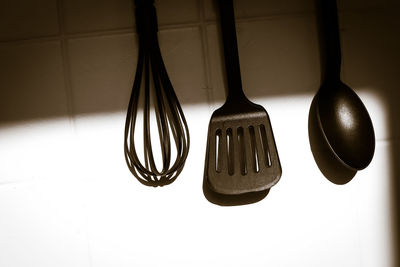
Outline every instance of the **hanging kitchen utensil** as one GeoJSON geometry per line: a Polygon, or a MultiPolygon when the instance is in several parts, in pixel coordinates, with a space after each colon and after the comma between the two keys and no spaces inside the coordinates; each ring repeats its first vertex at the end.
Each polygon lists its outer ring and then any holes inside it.
{"type": "Polygon", "coordinates": [[[311,148],[315,159],[320,169],[328,179],[335,183],[343,184],[347,182],[354,176],[357,171],[366,168],[373,158],[375,146],[375,137],[372,122],[367,110],[361,100],[353,90],[342,82],[340,78],[341,66],[341,51],[336,0],[317,0],[317,8],[319,19],[322,57],[323,65],[323,81],[321,86],[314,98],[310,107],[309,122],[309,135],[311,148]]]}
{"type": "Polygon", "coordinates": [[[213,112],[209,125],[205,167],[205,178],[209,187],[215,192],[230,195],[241,194],[269,189],[279,181],[281,174],[281,167],[270,122],[269,116],[264,108],[248,100],[242,89],[235,25],[233,5],[232,0],[218,0],[223,43],[228,92],[227,99],[223,106],[213,112]]]}
{"type": "Polygon", "coordinates": [[[182,171],[188,154],[189,146],[189,133],[187,124],[182,110],[166,70],[161,54],[157,36],[158,29],[157,22],[156,10],[154,6],[154,0],[135,0],[136,27],[139,38],[139,53],[136,73],[128,108],[125,127],[124,148],[126,162],[133,175],[143,184],[153,186],[161,186],[172,183],[182,171]],[[135,136],[136,121],[138,114],[140,95],[144,93],[143,114],[143,144],[144,156],[142,161],[138,158],[135,136]],[[154,115],[157,122],[162,162],[162,166],[161,171],[157,168],[153,150],[151,134],[151,121],[150,117],[152,113],[151,108],[153,104],[154,108],[154,115]],[[172,149],[171,139],[173,139],[176,150],[176,158],[172,163],[171,159],[172,149]]]}

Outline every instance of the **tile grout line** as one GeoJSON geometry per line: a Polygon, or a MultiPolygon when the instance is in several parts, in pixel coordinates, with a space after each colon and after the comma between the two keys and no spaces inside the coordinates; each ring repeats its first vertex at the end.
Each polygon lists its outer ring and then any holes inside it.
{"type": "MultiPolygon", "coordinates": [[[[68,46],[67,41],[68,37],[66,36],[65,29],[63,3],[64,0],[57,0],[57,12],[59,31],[59,39],[61,47],[61,55],[62,59],[64,80],[65,90],[67,101],[67,110],[70,124],[72,128],[74,133],[76,133],[75,115],[73,101],[73,93],[71,79],[71,70],[69,54],[68,46]]],[[[93,266],[93,260],[91,243],[90,238],[90,233],[87,226],[87,218],[86,215],[84,220],[85,228],[85,233],[87,245],[89,266],[93,266]]]]}
{"type": "Polygon", "coordinates": [[[205,14],[204,1],[199,0],[198,3],[200,23],[199,25],[200,29],[201,37],[201,41],[202,51],[204,63],[204,69],[206,81],[206,85],[204,89],[206,90],[207,94],[207,102],[209,106],[209,109],[214,106],[214,96],[212,82],[210,64],[210,58],[208,41],[207,30],[207,25],[205,17],[205,14]]]}
{"type": "MultiPolygon", "coordinates": [[[[39,42],[61,40],[59,39],[86,38],[117,35],[126,34],[135,34],[135,31],[130,28],[117,28],[115,29],[83,32],[71,33],[66,33],[64,30],[57,35],[43,36],[38,36],[25,39],[20,39],[0,40],[0,45],[9,44],[39,42]]],[[[240,17],[236,18],[237,23],[259,21],[263,21],[280,18],[314,15],[315,11],[311,10],[306,11],[301,11],[277,13],[273,13],[259,16],[247,17],[240,17]]],[[[204,14],[204,1],[198,0],[201,23],[191,22],[176,23],[159,25],[160,30],[176,29],[191,28],[201,26],[202,23],[207,25],[216,23],[216,19],[205,19],[204,14]]],[[[371,12],[371,8],[353,8],[346,10],[339,10],[339,13],[346,14],[344,13],[351,14],[351,13],[358,14],[367,14],[371,12]]],[[[378,11],[383,11],[388,10],[388,8],[379,8],[378,11]]],[[[63,23],[62,19],[59,18],[58,21],[63,23]]],[[[62,2],[62,0],[57,0],[57,2],[62,2]]],[[[376,13],[376,9],[374,9],[373,13],[376,13]]],[[[63,15],[59,11],[59,15],[63,15]]]]}
{"type": "MultiPolygon", "coordinates": [[[[61,18],[59,18],[59,21],[62,25],[59,30],[59,35],[41,36],[24,39],[0,40],[0,45],[5,44],[32,43],[47,41],[54,41],[72,39],[80,39],[98,37],[114,36],[130,34],[136,34],[136,31],[131,28],[118,28],[106,30],[94,30],[86,32],[66,33],[64,28],[63,15],[59,11],[61,18]]],[[[201,27],[205,25],[212,25],[218,22],[214,19],[206,19],[204,13],[204,5],[201,0],[199,0],[199,4],[200,22],[191,22],[159,25],[159,31],[168,30],[176,30],[188,28],[201,27]]],[[[269,14],[270,15],[251,17],[244,17],[236,19],[238,23],[242,23],[257,21],[266,21],[284,17],[302,16],[313,15],[309,12],[297,12],[295,13],[269,14]]]]}
{"type": "Polygon", "coordinates": [[[69,119],[70,125],[75,133],[76,128],[75,126],[73,98],[73,93],[71,79],[71,70],[67,40],[65,32],[64,16],[63,9],[63,0],[57,0],[57,12],[59,31],[59,38],[61,49],[61,53],[63,69],[65,92],[67,100],[67,111],[69,119]]]}
{"type": "Polygon", "coordinates": [[[7,40],[0,40],[0,46],[3,45],[16,45],[20,44],[46,42],[59,41],[60,39],[59,35],[57,34],[58,35],[39,36],[34,37],[30,38],[15,39],[7,40]]]}
{"type": "MultiPolygon", "coordinates": [[[[59,29],[59,34],[55,35],[45,36],[38,36],[30,38],[15,39],[5,40],[0,40],[0,45],[14,44],[25,43],[33,43],[47,41],[57,41],[61,39],[80,39],[98,37],[114,36],[132,34],[136,34],[136,31],[131,28],[113,28],[115,29],[103,30],[93,30],[85,32],[66,33],[64,30],[59,29]]],[[[159,30],[166,30],[181,29],[198,27],[200,23],[194,23],[193,22],[189,23],[171,24],[159,26],[159,30]]],[[[59,18],[59,23],[63,23],[60,20],[59,18]]]]}

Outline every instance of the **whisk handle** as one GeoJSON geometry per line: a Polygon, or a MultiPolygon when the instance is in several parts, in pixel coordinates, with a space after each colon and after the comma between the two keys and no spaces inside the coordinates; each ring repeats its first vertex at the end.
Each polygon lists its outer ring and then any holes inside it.
{"type": "Polygon", "coordinates": [[[156,10],[154,6],[154,0],[135,0],[135,9],[136,23],[137,33],[142,36],[150,35],[153,34],[157,33],[158,29],[158,25],[157,21],[156,10]]]}

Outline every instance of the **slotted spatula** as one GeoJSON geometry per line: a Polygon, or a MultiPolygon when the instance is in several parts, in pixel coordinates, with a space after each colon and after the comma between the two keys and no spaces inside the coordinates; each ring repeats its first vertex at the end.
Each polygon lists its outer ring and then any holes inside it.
{"type": "Polygon", "coordinates": [[[269,116],[264,108],[248,100],[242,89],[235,25],[233,5],[233,0],[218,0],[226,70],[228,90],[227,99],[223,106],[213,112],[209,125],[205,169],[205,178],[210,189],[218,193],[230,195],[261,191],[268,189],[277,183],[281,176],[281,167],[270,122],[269,116]]]}

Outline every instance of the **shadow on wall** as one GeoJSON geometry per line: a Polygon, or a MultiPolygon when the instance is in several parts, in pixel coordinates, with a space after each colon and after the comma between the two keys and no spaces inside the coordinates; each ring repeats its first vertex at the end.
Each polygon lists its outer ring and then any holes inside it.
{"type": "MultiPolygon", "coordinates": [[[[90,113],[126,111],[135,71],[138,51],[136,35],[131,31],[120,34],[103,32],[96,34],[66,34],[64,38],[58,37],[36,41],[0,41],[0,84],[1,122],[90,113]]],[[[307,93],[314,94],[320,85],[319,55],[315,19],[313,13],[288,17],[264,20],[249,20],[243,17],[237,20],[238,41],[243,87],[247,95],[251,98],[266,96],[302,94],[307,93]]],[[[179,29],[172,27],[161,28],[159,36],[162,53],[169,74],[180,101],[183,105],[188,104],[204,103],[208,101],[207,95],[211,90],[214,101],[223,101],[225,97],[223,67],[219,42],[220,38],[214,20],[206,20],[201,27],[189,25],[179,29]],[[202,30],[207,35],[206,41],[202,41],[202,30]],[[204,57],[205,51],[209,57],[204,57]]],[[[378,93],[390,98],[393,93],[394,79],[400,56],[397,48],[399,41],[395,39],[399,22],[394,11],[388,14],[383,9],[376,12],[350,14],[345,12],[341,14],[344,72],[344,80],[353,88],[369,87],[380,88],[378,93]]]]}
{"type": "MultiPolygon", "coordinates": [[[[0,123],[13,122],[22,120],[105,112],[118,112],[126,110],[134,77],[138,52],[136,35],[131,31],[120,34],[103,32],[96,34],[66,34],[65,38],[57,37],[38,40],[0,41],[0,102],[1,106],[0,123]]],[[[306,14],[282,18],[251,20],[242,17],[237,20],[238,41],[241,70],[244,91],[250,99],[264,96],[291,95],[308,93],[313,96],[320,86],[320,72],[317,34],[314,14],[306,14]]],[[[357,13],[341,13],[341,32],[343,48],[343,79],[353,88],[380,88],[378,94],[389,99],[390,109],[397,109],[393,95],[396,91],[396,72],[400,56],[398,49],[399,40],[395,39],[399,23],[396,12],[386,10],[368,11],[357,13]]],[[[211,94],[212,101],[221,101],[225,99],[223,66],[221,58],[219,34],[214,20],[206,20],[200,27],[191,25],[178,28],[170,27],[161,28],[159,35],[161,49],[166,66],[175,90],[182,105],[188,105],[208,102],[211,94]],[[207,38],[202,38],[203,32],[207,38]]]]}

